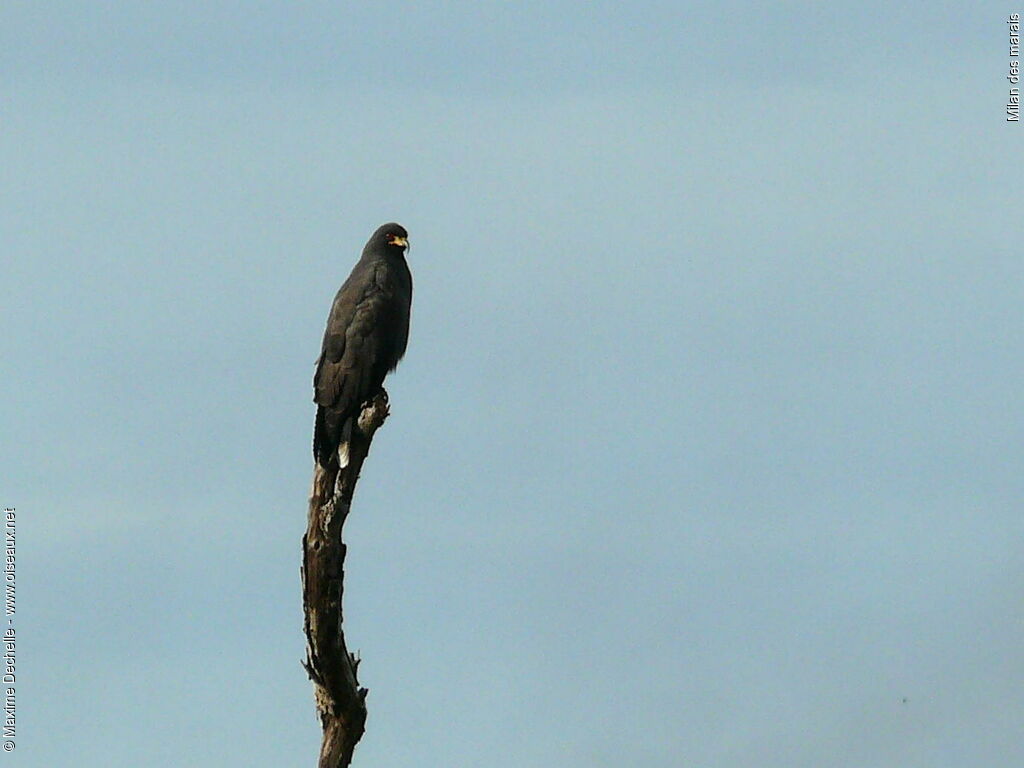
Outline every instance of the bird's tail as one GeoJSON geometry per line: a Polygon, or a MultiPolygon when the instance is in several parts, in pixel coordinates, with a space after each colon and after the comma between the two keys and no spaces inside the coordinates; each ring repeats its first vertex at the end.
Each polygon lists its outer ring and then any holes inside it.
{"type": "Polygon", "coordinates": [[[324,408],[318,405],[315,418],[314,433],[312,447],[315,461],[322,466],[325,464],[325,454],[329,453],[325,448],[326,428],[324,408]]]}
{"type": "Polygon", "coordinates": [[[339,468],[347,467],[349,460],[348,448],[353,422],[353,418],[328,409],[322,406],[318,406],[315,420],[313,444],[313,453],[315,461],[322,466],[326,466],[335,456],[339,463],[339,468]]]}

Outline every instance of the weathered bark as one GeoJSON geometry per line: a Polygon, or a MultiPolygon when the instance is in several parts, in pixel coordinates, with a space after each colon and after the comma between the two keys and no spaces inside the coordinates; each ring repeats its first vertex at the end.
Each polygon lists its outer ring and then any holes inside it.
{"type": "Polygon", "coordinates": [[[307,531],[303,538],[303,557],[302,576],[307,656],[304,665],[314,685],[315,700],[323,732],[318,768],[344,768],[350,765],[354,749],[364,731],[367,712],[365,702],[367,689],[359,687],[357,675],[359,659],[347,649],[342,625],[343,571],[346,547],[342,539],[342,529],[350,510],[356,483],[375,431],[388,416],[387,393],[382,391],[364,406],[350,440],[348,465],[339,470],[336,456],[327,467],[316,466],[310,496],[307,531]]]}

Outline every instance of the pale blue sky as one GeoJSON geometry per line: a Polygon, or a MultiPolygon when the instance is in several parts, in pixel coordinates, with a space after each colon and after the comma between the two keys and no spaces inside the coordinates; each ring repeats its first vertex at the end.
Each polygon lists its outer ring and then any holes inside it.
{"type": "Polygon", "coordinates": [[[409,355],[389,383],[394,415],[376,439],[348,526],[347,633],[362,654],[370,717],[356,766],[831,768],[968,768],[1024,764],[1024,549],[1022,414],[1021,126],[1005,124],[1008,8],[994,3],[699,5],[675,3],[8,3],[1,38],[4,267],[2,503],[19,507],[19,739],[12,766],[311,766],[320,739],[303,658],[298,564],[311,466],[311,376],[329,303],[373,228],[394,219],[410,229],[416,288],[409,355]]]}

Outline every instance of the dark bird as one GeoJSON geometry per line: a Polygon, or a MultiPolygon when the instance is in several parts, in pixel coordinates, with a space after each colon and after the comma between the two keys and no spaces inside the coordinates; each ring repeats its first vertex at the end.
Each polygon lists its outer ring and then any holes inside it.
{"type": "Polygon", "coordinates": [[[377,229],[366,244],[360,259],[336,295],[329,315],[314,379],[314,400],[317,405],[313,445],[314,459],[324,467],[337,455],[341,468],[348,464],[348,438],[363,405],[380,391],[386,375],[395,369],[407,346],[412,296],[412,278],[404,256],[408,243],[408,233],[400,224],[388,223],[377,229]]]}

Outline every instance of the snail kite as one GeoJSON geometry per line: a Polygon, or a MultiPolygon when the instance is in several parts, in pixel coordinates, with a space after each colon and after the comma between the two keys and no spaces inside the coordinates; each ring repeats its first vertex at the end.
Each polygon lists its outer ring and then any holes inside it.
{"type": "Polygon", "coordinates": [[[408,233],[400,224],[388,223],[377,229],[364,247],[360,259],[336,295],[329,315],[314,379],[314,400],[317,405],[313,445],[314,459],[324,467],[337,455],[341,468],[348,464],[348,438],[364,403],[374,397],[381,389],[385,376],[396,367],[406,349],[409,328],[412,293],[412,278],[404,256],[408,243],[408,233]]]}

